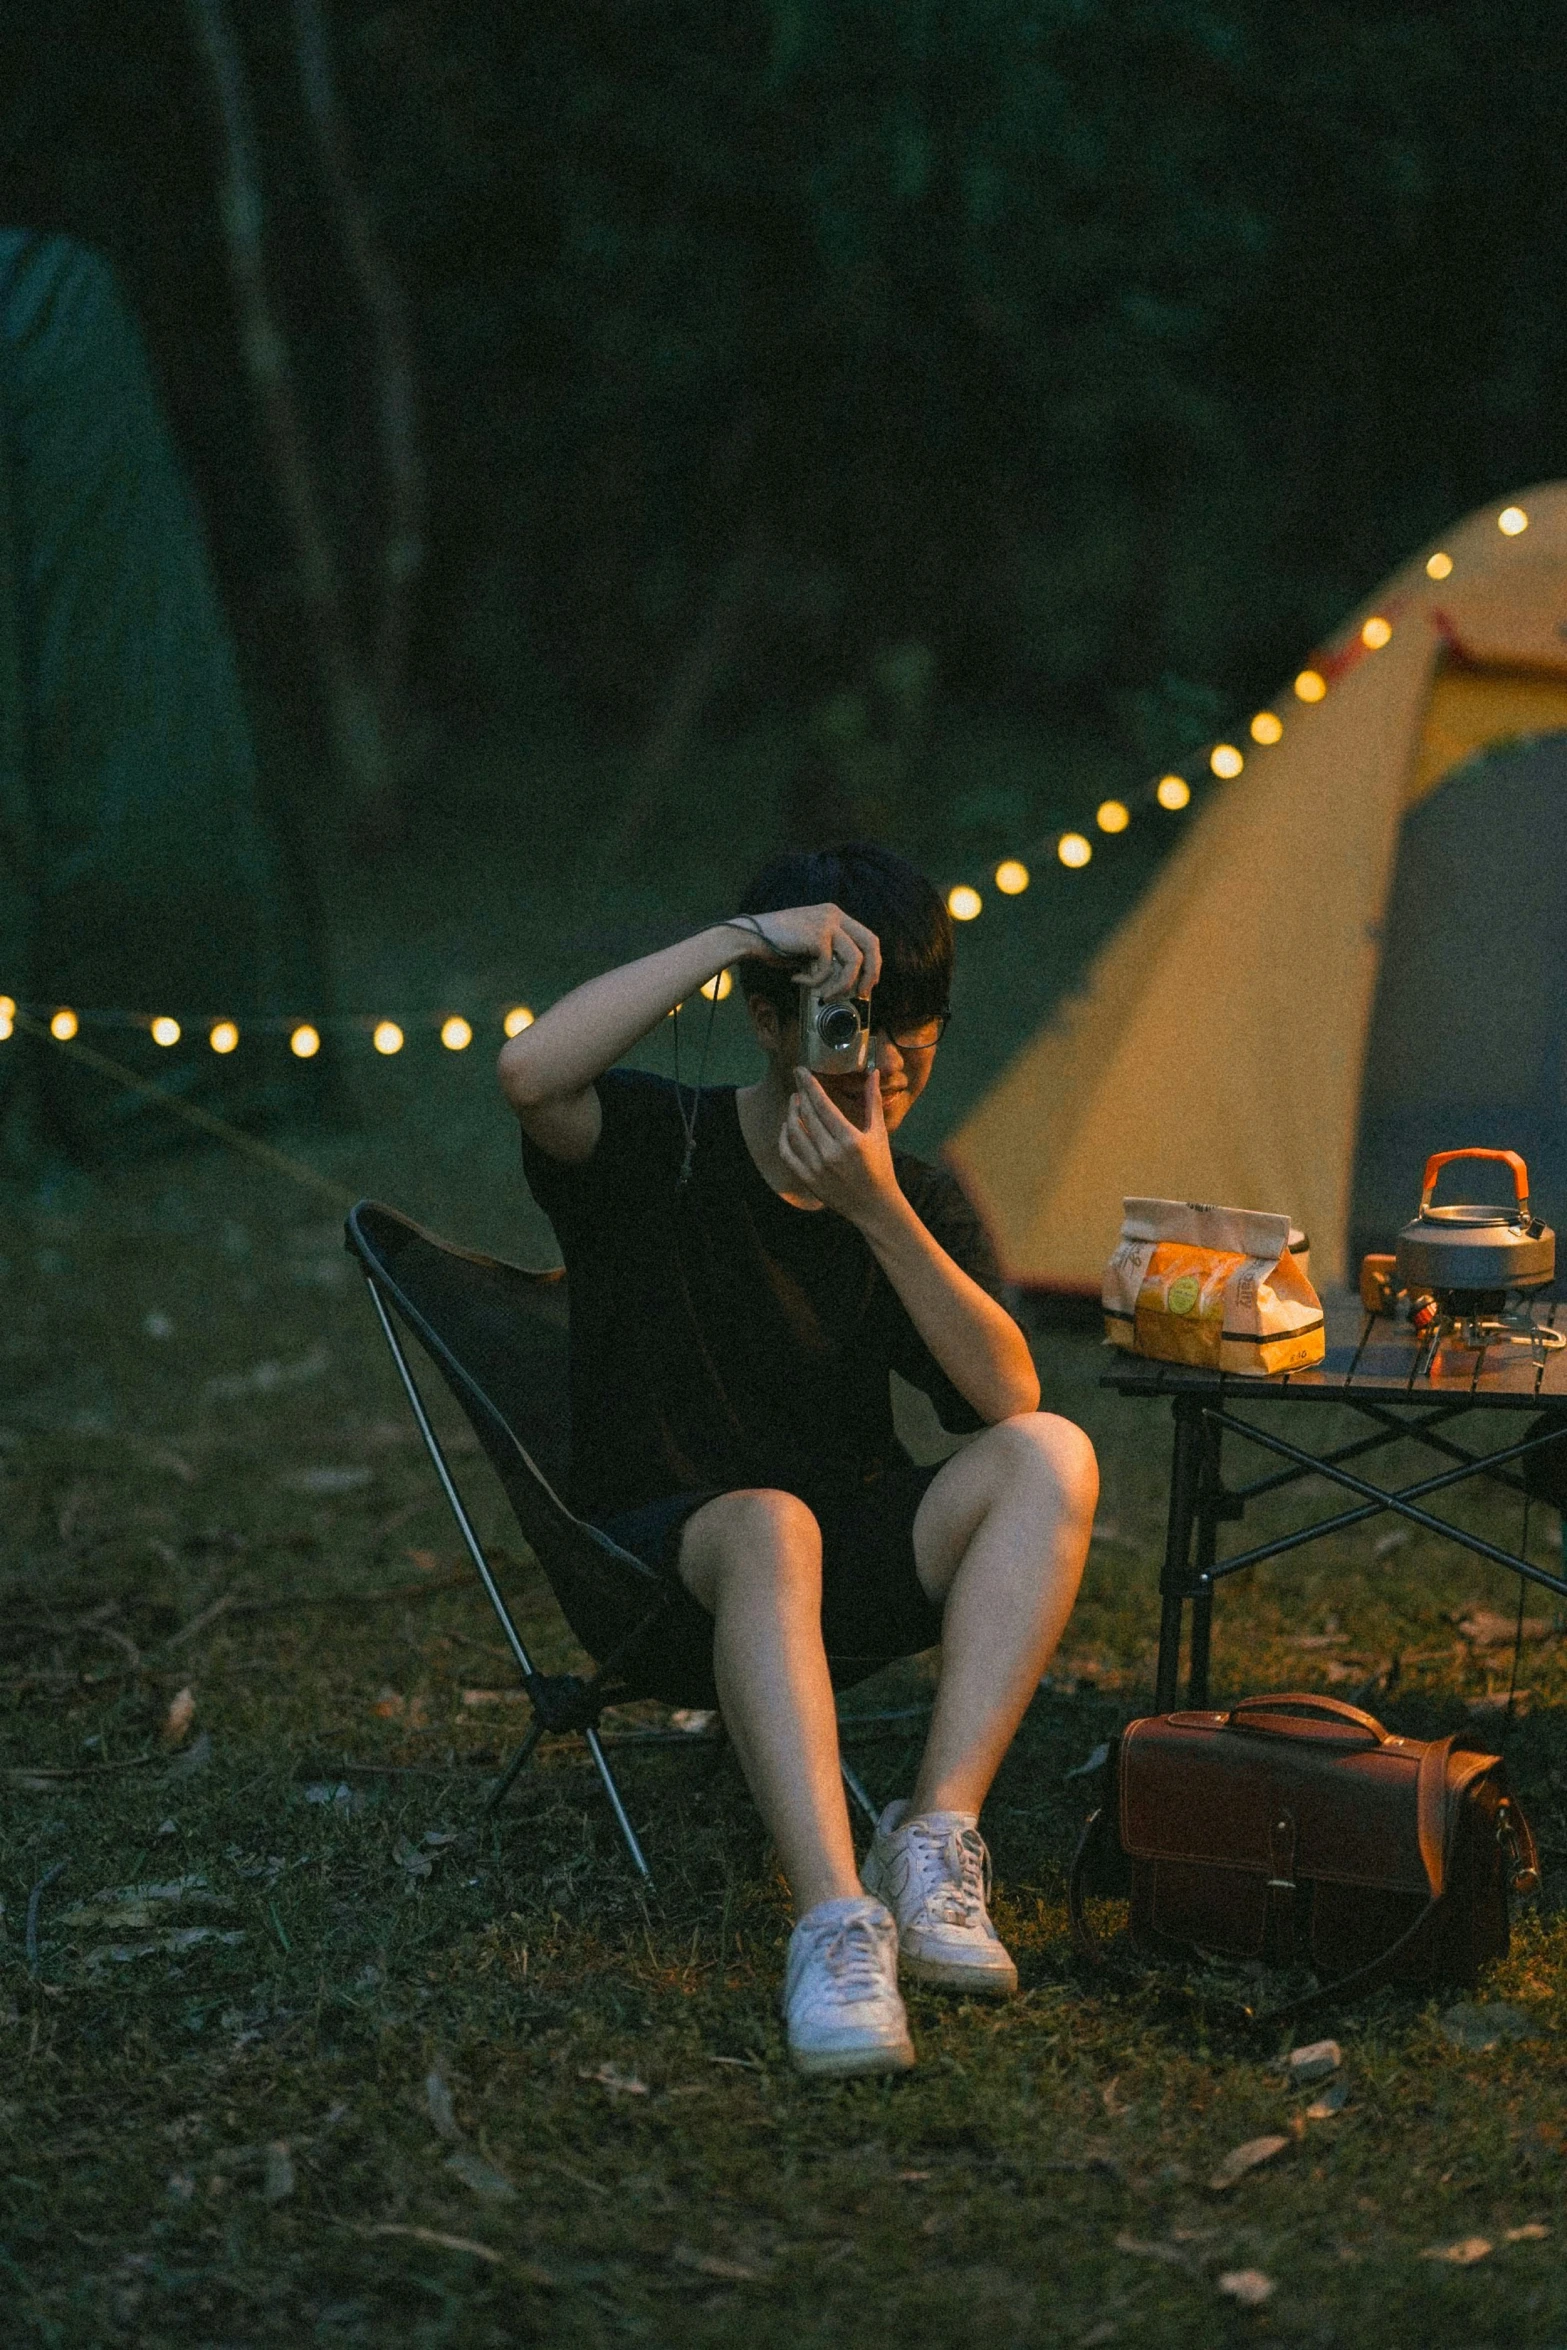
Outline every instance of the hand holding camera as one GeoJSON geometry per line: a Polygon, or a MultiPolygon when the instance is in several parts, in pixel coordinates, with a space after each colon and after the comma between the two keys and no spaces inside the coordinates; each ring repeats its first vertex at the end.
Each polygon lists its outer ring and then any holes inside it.
{"type": "Polygon", "coordinates": [[[739,930],[747,940],[746,953],[772,963],[791,966],[799,982],[828,1000],[854,996],[870,997],[881,977],[880,944],[872,931],[831,903],[812,907],[772,910],[763,915],[741,915],[726,927],[739,930]]]}
{"type": "Polygon", "coordinates": [[[864,1228],[884,1207],[902,1204],[881,1105],[879,1070],[872,1064],[861,1079],[864,1125],[855,1124],[808,1068],[798,1069],[798,1089],[792,1097],[779,1139],[780,1156],[799,1183],[826,1207],[864,1228]]]}

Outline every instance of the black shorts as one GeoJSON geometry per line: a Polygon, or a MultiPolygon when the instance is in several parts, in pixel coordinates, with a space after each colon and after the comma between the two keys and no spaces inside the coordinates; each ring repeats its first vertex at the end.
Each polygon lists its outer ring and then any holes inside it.
{"type": "MultiPolygon", "coordinates": [[[[942,1635],[942,1607],[928,1598],[917,1578],[912,1529],[918,1508],[939,1467],[896,1464],[868,1485],[846,1492],[798,1494],[818,1519],[823,1539],[822,1630],[833,1684],[848,1687],[892,1661],[938,1645],[942,1635]]],[[[678,1579],[678,1557],[686,1522],[719,1492],[711,1489],[675,1493],[595,1521],[601,1531],[657,1572],[673,1588],[670,1610],[627,1668],[640,1691],[680,1705],[717,1705],[712,1665],[712,1617],[678,1579]]]]}

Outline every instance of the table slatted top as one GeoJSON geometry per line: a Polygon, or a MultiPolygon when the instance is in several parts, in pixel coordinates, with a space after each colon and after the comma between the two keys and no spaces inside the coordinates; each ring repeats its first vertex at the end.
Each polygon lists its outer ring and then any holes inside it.
{"type": "MultiPolygon", "coordinates": [[[[1528,1344],[1493,1345],[1480,1351],[1444,1344],[1429,1370],[1417,1376],[1421,1345],[1406,1320],[1368,1316],[1356,1297],[1326,1300],[1327,1348],[1324,1363],[1304,1371],[1255,1377],[1145,1359],[1117,1350],[1100,1383],[1127,1395],[1223,1394],[1235,1402],[1250,1396],[1305,1402],[1339,1402],[1356,1399],[1518,1408],[1558,1399],[1567,1404],[1567,1348],[1554,1349],[1537,1362],[1528,1344]]],[[[1537,1321],[1567,1330],[1567,1299],[1536,1304],[1537,1321]]]]}

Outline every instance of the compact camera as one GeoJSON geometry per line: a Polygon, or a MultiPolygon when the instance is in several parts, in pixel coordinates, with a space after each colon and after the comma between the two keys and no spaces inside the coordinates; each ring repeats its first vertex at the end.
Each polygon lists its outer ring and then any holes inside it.
{"type": "Polygon", "coordinates": [[[870,1002],[866,997],[824,996],[819,989],[802,986],[801,1029],[801,1065],[820,1076],[847,1075],[864,1071],[870,1062],[870,1002]]]}

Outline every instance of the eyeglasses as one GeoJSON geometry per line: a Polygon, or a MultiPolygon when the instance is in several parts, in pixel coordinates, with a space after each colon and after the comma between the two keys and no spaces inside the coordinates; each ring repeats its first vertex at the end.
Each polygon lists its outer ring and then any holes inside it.
{"type": "Polygon", "coordinates": [[[934,1052],[941,1041],[951,1018],[950,1009],[943,1009],[940,1013],[924,1021],[901,1028],[883,1028],[873,1022],[873,1033],[885,1037],[904,1058],[934,1052]]]}

